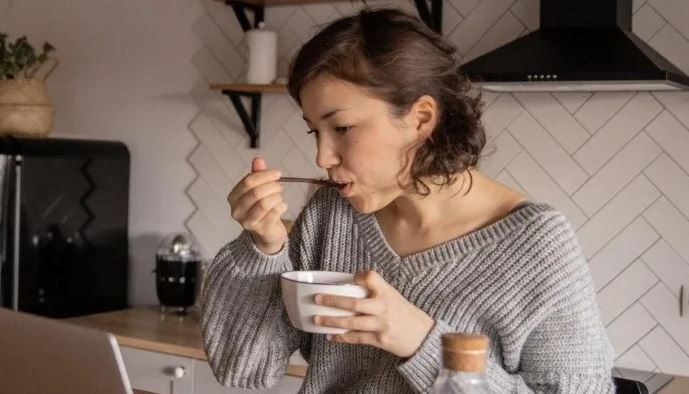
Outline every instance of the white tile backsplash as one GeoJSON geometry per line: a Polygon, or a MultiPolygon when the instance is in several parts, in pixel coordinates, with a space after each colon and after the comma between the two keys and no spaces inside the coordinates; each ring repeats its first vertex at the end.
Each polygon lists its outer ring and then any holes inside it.
{"type": "Polygon", "coordinates": [[[617,276],[621,271],[625,269],[634,261],[642,255],[651,245],[658,240],[659,236],[643,218],[637,218],[619,234],[613,238],[610,242],[591,258],[589,262],[596,290],[600,290],[617,276]]]}
{"type": "Polygon", "coordinates": [[[646,219],[663,238],[685,261],[689,261],[689,242],[686,241],[689,234],[689,222],[670,202],[666,197],[662,197],[644,212],[644,216],[646,219]]]}
{"type": "Polygon", "coordinates": [[[629,182],[640,173],[656,158],[662,153],[661,149],[642,131],[627,145],[594,175],[590,177],[587,181],[572,197],[589,217],[593,216],[600,208],[614,196],[629,182]]]}
{"type": "Polygon", "coordinates": [[[540,0],[518,0],[511,6],[510,11],[526,26],[529,31],[533,31],[539,28],[540,22],[539,18],[540,16],[540,0]]]}
{"type": "Polygon", "coordinates": [[[584,225],[576,232],[586,256],[591,256],[599,250],[636,218],[661,195],[658,190],[641,174],[631,182],[584,225]]]}
{"type": "MultiPolygon", "coordinates": [[[[229,193],[233,186],[232,181],[222,169],[218,163],[213,159],[211,154],[207,147],[203,145],[198,145],[189,158],[190,163],[198,173],[203,174],[202,178],[205,180],[213,191],[217,199],[222,199],[224,200],[229,193]]],[[[203,201],[199,201],[199,203],[206,203],[203,201]]]]}
{"type": "Polygon", "coordinates": [[[534,200],[548,203],[560,209],[567,217],[574,227],[577,228],[587,220],[585,214],[571,201],[566,193],[559,188],[559,187],[531,157],[527,152],[523,151],[506,167],[508,172],[523,188],[534,200]]]}
{"type": "Polygon", "coordinates": [[[653,317],[678,344],[685,353],[689,355],[689,332],[686,318],[680,317],[678,301],[677,297],[669,290],[665,284],[661,282],[654,286],[653,289],[643,296],[640,301],[653,317]]]}
{"type": "Polygon", "coordinates": [[[689,376],[689,356],[679,347],[675,341],[661,326],[657,326],[655,329],[639,342],[640,346],[644,351],[653,361],[663,373],[674,375],[689,376]]]}
{"type": "Polygon", "coordinates": [[[640,38],[645,41],[649,40],[665,25],[666,21],[650,6],[646,4],[633,14],[632,28],[633,27],[632,31],[640,38]]]}
{"type": "Polygon", "coordinates": [[[649,43],[654,49],[681,70],[685,73],[689,72],[689,56],[685,55],[689,52],[689,41],[677,31],[673,25],[666,24],[652,37],[649,43]]]}
{"type": "Polygon", "coordinates": [[[553,92],[552,94],[557,100],[561,104],[567,109],[567,111],[573,114],[581,107],[585,104],[585,103],[593,94],[589,92],[553,92]]]}
{"type": "Polygon", "coordinates": [[[576,112],[575,117],[592,135],[596,132],[615,114],[634,96],[634,92],[595,92],[576,112]]]}
{"type": "Polygon", "coordinates": [[[507,128],[521,144],[541,166],[568,194],[572,193],[587,180],[587,175],[562,147],[553,138],[528,112],[522,112],[507,128]]]}
{"type": "Polygon", "coordinates": [[[550,93],[519,93],[515,95],[519,101],[544,129],[552,135],[570,155],[585,142],[587,141],[590,135],[565,108],[556,101],[550,93]]]}
{"type": "Polygon", "coordinates": [[[486,109],[482,120],[485,130],[486,130],[487,140],[491,140],[497,136],[523,112],[523,108],[515,99],[511,94],[500,94],[486,109]]]}
{"type": "Polygon", "coordinates": [[[669,112],[680,121],[685,128],[689,129],[689,91],[680,91],[678,92],[655,92],[654,96],[665,108],[669,112]]]}
{"type": "MultiPolygon", "coordinates": [[[[630,371],[626,370],[622,372],[622,376],[629,379],[641,381],[644,381],[652,376],[656,367],[652,360],[645,353],[639,346],[635,346],[616,359],[616,367],[632,370],[630,371]]],[[[633,324],[635,322],[629,322],[633,324]]]]}
{"type": "Polygon", "coordinates": [[[657,283],[658,279],[646,266],[641,260],[637,260],[621,273],[617,279],[606,286],[598,293],[598,297],[603,323],[607,326],[628,308],[636,303],[636,300],[643,295],[657,283]]]}
{"type": "Polygon", "coordinates": [[[682,170],[669,156],[663,154],[650,164],[644,172],[647,177],[685,216],[689,218],[689,175],[682,170]]]}
{"type": "Polygon", "coordinates": [[[574,154],[575,158],[584,169],[590,174],[594,174],[642,129],[649,122],[662,110],[662,106],[649,93],[641,92],[635,96],[617,113],[585,144],[574,154]]]}
{"type": "Polygon", "coordinates": [[[680,6],[681,0],[649,0],[648,4],[662,16],[667,22],[673,26],[683,35],[685,39],[689,40],[689,20],[689,7],[684,6],[680,6]]]}
{"type": "MultiPolygon", "coordinates": [[[[629,353],[630,348],[634,348],[636,343],[655,327],[657,323],[645,308],[640,304],[635,302],[632,306],[627,309],[607,326],[607,331],[615,352],[615,355],[623,358],[625,354],[629,353]]],[[[617,366],[628,368],[635,368],[636,366],[618,362],[617,366]]]]}
{"type": "MultiPolygon", "coordinates": [[[[689,173],[689,144],[689,131],[668,111],[663,111],[655,120],[648,125],[646,129],[649,134],[664,150],[675,162],[679,164],[686,173],[689,173]]],[[[689,106],[689,99],[685,105],[689,106]]]]}
{"type": "Polygon", "coordinates": [[[676,297],[679,297],[680,291],[680,286],[685,285],[685,291],[689,292],[689,287],[686,282],[689,277],[689,265],[680,258],[664,240],[661,240],[656,243],[643,254],[641,258],[646,264],[676,297]]]}
{"type": "Polygon", "coordinates": [[[497,48],[511,41],[520,36],[527,28],[510,12],[506,12],[485,35],[481,37],[478,41],[462,59],[463,62],[467,62],[473,59],[497,48]]]}
{"type": "Polygon", "coordinates": [[[461,9],[460,10],[466,17],[458,26],[454,31],[449,34],[449,38],[457,45],[460,54],[466,55],[474,46],[492,27],[508,9],[512,2],[508,0],[493,0],[489,1],[481,1],[472,9],[468,15],[463,13],[461,9]]]}

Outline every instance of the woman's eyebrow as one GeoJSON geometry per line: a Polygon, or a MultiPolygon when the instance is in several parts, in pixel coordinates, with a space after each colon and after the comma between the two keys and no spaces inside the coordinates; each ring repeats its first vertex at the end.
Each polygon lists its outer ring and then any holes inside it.
{"type": "MultiPolygon", "coordinates": [[[[348,110],[350,108],[342,108],[340,109],[335,109],[326,113],[319,118],[322,120],[326,120],[331,117],[336,113],[342,111],[348,110]]],[[[303,115],[303,119],[308,122],[311,123],[306,117],[307,116],[303,115]]]]}

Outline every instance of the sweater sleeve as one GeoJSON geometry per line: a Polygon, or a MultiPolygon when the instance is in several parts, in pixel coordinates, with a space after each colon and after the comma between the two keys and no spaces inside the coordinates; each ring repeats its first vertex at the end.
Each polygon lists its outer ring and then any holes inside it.
{"type": "Polygon", "coordinates": [[[439,374],[441,366],[440,359],[442,352],[441,339],[443,334],[456,331],[443,320],[438,319],[431,330],[414,355],[400,363],[397,367],[397,369],[412,387],[418,392],[428,392],[434,383],[439,374]]]}
{"type": "Polygon", "coordinates": [[[313,264],[314,256],[308,245],[318,245],[311,235],[318,233],[309,228],[316,225],[313,210],[307,206],[297,219],[286,243],[276,255],[265,255],[254,244],[250,233],[243,231],[238,238],[223,247],[209,267],[204,287],[201,316],[201,326],[203,343],[210,366],[218,382],[225,386],[255,389],[271,387],[284,375],[291,356],[298,348],[307,361],[309,360],[310,336],[291,325],[282,301],[280,286],[280,274],[291,270],[306,269],[313,264]]]}

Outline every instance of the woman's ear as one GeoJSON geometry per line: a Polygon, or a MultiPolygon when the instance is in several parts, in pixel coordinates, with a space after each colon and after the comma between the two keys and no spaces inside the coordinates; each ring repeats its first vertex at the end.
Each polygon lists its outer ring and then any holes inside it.
{"type": "Polygon", "coordinates": [[[416,100],[411,110],[411,115],[413,115],[413,120],[418,132],[418,136],[420,140],[425,140],[430,137],[431,134],[436,127],[439,109],[437,101],[431,96],[425,95],[416,100]]]}

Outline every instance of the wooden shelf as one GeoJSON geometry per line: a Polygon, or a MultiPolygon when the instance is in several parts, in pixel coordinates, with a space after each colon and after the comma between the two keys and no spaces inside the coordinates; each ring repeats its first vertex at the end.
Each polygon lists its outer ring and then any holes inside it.
{"type": "Polygon", "coordinates": [[[283,84],[270,84],[266,85],[248,84],[224,84],[217,83],[209,85],[211,90],[224,92],[227,91],[247,93],[287,93],[287,86],[283,84]]]}

